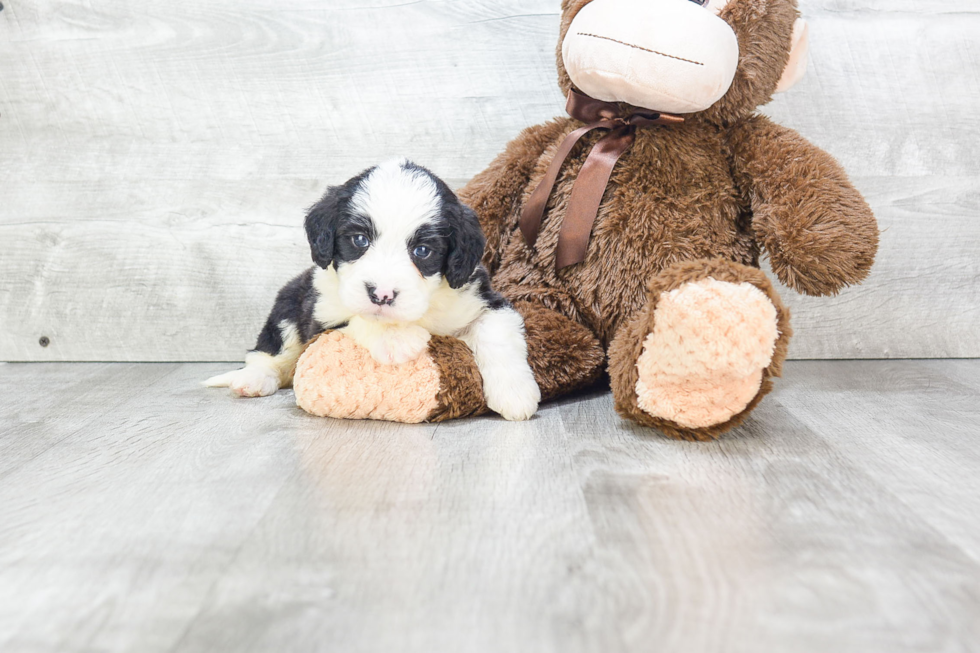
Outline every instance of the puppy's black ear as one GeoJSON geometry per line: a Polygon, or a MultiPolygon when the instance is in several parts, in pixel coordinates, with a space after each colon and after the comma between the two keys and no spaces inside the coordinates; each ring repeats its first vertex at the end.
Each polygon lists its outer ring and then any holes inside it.
{"type": "Polygon", "coordinates": [[[451,288],[458,289],[469,280],[482,258],[486,241],[475,212],[470,208],[457,200],[447,204],[444,209],[450,229],[448,255],[446,261],[445,277],[451,288]]]}
{"type": "Polygon", "coordinates": [[[334,256],[334,237],[338,222],[341,196],[341,187],[329,187],[322,199],[310,208],[305,219],[305,227],[313,261],[320,267],[326,269],[332,263],[334,256]]]}

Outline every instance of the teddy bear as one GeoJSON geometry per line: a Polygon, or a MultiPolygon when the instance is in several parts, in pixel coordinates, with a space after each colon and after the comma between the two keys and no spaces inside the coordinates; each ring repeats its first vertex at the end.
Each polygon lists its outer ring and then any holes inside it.
{"type": "MultiPolygon", "coordinates": [[[[487,240],[483,261],[495,286],[524,317],[529,362],[545,401],[608,379],[618,414],[674,438],[707,441],[740,424],[770,390],[781,371],[792,332],[788,312],[758,262],[764,251],[779,282],[805,295],[831,295],[864,279],[873,265],[879,231],[869,206],[831,156],[756,110],[799,79],[806,67],[807,30],[794,0],[563,0],[557,56],[558,84],[567,98],[567,116],[524,129],[489,166],[458,191],[459,197],[476,211],[487,240]]],[[[328,416],[433,422],[488,412],[472,353],[455,337],[434,337],[421,357],[401,368],[376,364],[338,331],[323,333],[302,355],[293,380],[298,404],[311,413],[328,416]],[[385,379],[383,397],[370,389],[385,379]]]]}

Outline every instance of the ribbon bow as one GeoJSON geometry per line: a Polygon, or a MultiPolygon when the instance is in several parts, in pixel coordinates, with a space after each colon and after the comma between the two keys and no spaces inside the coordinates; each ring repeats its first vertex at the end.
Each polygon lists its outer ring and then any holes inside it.
{"type": "Polygon", "coordinates": [[[635,140],[635,133],[638,128],[682,123],[685,119],[669,114],[639,109],[624,112],[618,104],[595,99],[570,89],[565,110],[570,116],[587,124],[569,134],[560,145],[541,182],[531,195],[521,214],[519,226],[527,244],[533,248],[539,232],[545,209],[563,163],[573,147],[585,134],[596,129],[611,130],[595,143],[574,183],[566,214],[560,229],[556,252],[556,268],[560,269],[584,261],[592,229],[604,191],[616,162],[635,140]]]}

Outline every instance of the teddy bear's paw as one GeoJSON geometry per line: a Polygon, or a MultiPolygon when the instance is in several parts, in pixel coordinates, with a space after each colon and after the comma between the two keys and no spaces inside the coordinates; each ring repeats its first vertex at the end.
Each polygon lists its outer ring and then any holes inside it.
{"type": "Polygon", "coordinates": [[[759,391],[763,376],[761,371],[741,378],[712,380],[698,379],[679,381],[656,377],[645,380],[643,373],[637,383],[637,402],[640,408],[652,416],[667,419],[685,428],[698,429],[723,423],[742,412],[759,391]]]}
{"type": "Polygon", "coordinates": [[[340,331],[332,331],[324,334],[308,347],[298,361],[293,383],[297,404],[309,413],[319,416],[352,419],[372,419],[411,423],[423,422],[439,405],[440,375],[438,367],[425,348],[411,360],[398,364],[384,364],[377,361],[371,352],[340,331]]]}
{"type": "Polygon", "coordinates": [[[668,419],[686,428],[702,428],[722,423],[743,411],[760,389],[764,371],[771,362],[778,336],[776,309],[763,291],[749,283],[733,283],[708,278],[685,284],[660,296],[654,314],[653,329],[645,338],[642,352],[637,362],[638,377],[636,388],[638,406],[652,416],[668,419]]]}

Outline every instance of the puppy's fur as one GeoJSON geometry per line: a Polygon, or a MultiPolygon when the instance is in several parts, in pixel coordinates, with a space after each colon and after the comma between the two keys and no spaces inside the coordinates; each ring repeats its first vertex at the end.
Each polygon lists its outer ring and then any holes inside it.
{"type": "Polygon", "coordinates": [[[461,203],[446,184],[426,169],[403,159],[372,167],[342,185],[329,188],[323,198],[311,208],[304,223],[315,265],[282,288],[254,349],[245,356],[245,368],[211,378],[204,384],[214,387],[229,387],[240,396],[265,396],[291,383],[296,362],[308,342],[326,329],[340,329],[384,364],[398,364],[417,358],[426,348],[431,334],[457,336],[469,346],[483,378],[487,406],[509,420],[527,419],[535,412],[541,395],[528,363],[523,320],[510,304],[490,287],[488,273],[480,263],[486,241],[473,210],[461,203]]]}

